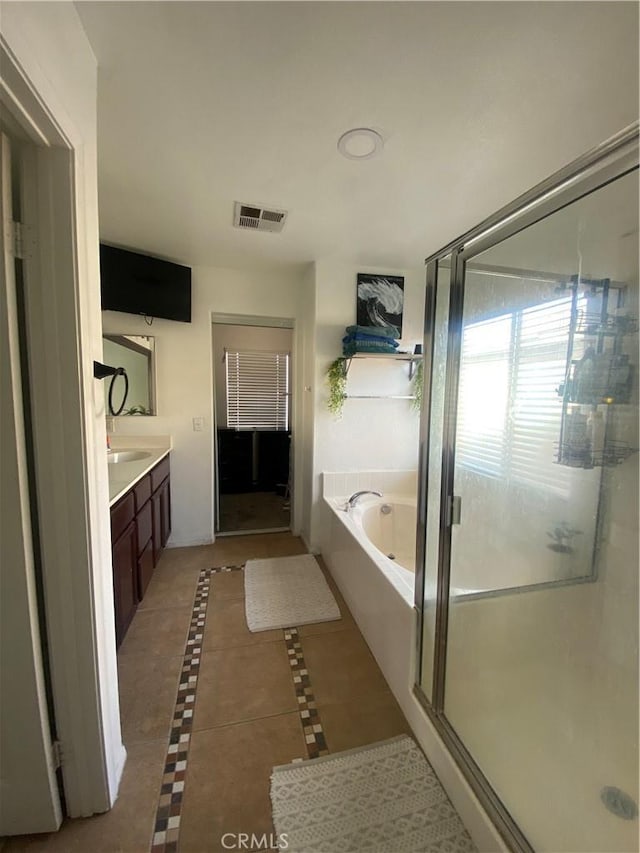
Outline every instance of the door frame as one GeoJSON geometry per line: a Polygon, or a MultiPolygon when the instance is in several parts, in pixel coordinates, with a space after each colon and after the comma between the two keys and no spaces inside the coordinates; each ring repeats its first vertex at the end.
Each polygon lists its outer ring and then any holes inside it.
{"type": "Polygon", "coordinates": [[[46,650],[46,632],[39,601],[38,578],[37,519],[34,512],[33,487],[29,471],[30,441],[28,408],[29,392],[28,371],[23,359],[22,288],[22,263],[16,255],[13,224],[20,194],[12,164],[17,139],[2,126],[0,136],[0,157],[2,197],[0,201],[0,252],[4,275],[0,296],[0,330],[2,381],[2,427],[1,538],[4,554],[0,585],[0,681],[3,706],[0,718],[0,773],[3,778],[0,808],[0,835],[11,835],[26,831],[49,832],[57,830],[62,822],[62,804],[56,772],[55,723],[50,700],[48,674],[49,662],[46,650]],[[20,726],[22,737],[15,738],[15,726],[20,726]]]}
{"type": "Polygon", "coordinates": [[[301,410],[296,392],[298,372],[298,359],[296,349],[296,319],[292,317],[272,317],[261,315],[222,313],[212,312],[210,318],[212,370],[212,400],[211,419],[212,427],[212,455],[214,466],[212,487],[213,491],[212,500],[214,515],[212,522],[213,530],[213,537],[227,535],[217,529],[219,521],[219,473],[217,443],[217,422],[214,350],[216,325],[232,325],[287,329],[291,331],[291,348],[290,397],[291,406],[290,411],[290,470],[289,474],[290,492],[289,496],[290,506],[290,530],[293,535],[299,535],[300,526],[299,511],[299,503],[296,499],[295,480],[295,471],[302,461],[297,458],[296,426],[297,418],[301,410]]]}
{"type": "Polygon", "coordinates": [[[100,325],[97,261],[98,230],[86,208],[85,186],[94,179],[95,149],[68,115],[58,95],[34,59],[27,72],[3,35],[0,39],[0,104],[29,140],[22,162],[22,179],[25,185],[23,219],[24,273],[27,290],[26,326],[33,423],[33,451],[44,586],[44,598],[53,700],[60,751],[66,813],[71,818],[107,811],[115,801],[126,756],[120,729],[110,552],[107,463],[97,448],[107,445],[96,414],[92,360],[100,355],[101,338],[94,333],[100,325]]]}

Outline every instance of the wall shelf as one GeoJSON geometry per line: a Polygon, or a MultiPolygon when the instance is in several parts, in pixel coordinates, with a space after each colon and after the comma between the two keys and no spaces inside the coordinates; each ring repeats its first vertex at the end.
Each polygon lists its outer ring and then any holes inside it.
{"type": "Polygon", "coordinates": [[[409,362],[409,380],[413,378],[416,364],[423,359],[422,354],[402,353],[356,353],[351,356],[344,356],[346,361],[345,370],[345,374],[348,374],[351,364],[354,359],[364,359],[387,360],[409,362]]]}
{"type": "MultiPolygon", "coordinates": [[[[380,360],[404,362],[409,364],[409,382],[413,379],[415,373],[416,365],[422,361],[422,354],[406,353],[355,353],[350,356],[343,356],[344,362],[344,376],[347,377],[353,360],[380,360]]],[[[351,394],[345,393],[343,399],[378,400],[415,400],[417,396],[410,394],[351,394]]]]}
{"type": "Polygon", "coordinates": [[[344,398],[347,399],[384,399],[407,400],[414,400],[416,399],[415,395],[368,395],[350,394],[346,394],[344,398]]]}

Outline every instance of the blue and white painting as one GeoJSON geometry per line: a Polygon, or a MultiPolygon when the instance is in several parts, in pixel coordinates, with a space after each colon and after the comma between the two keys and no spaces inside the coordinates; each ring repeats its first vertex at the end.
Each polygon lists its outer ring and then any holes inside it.
{"type": "Polygon", "coordinates": [[[384,276],[358,273],[357,278],[357,324],[361,326],[376,327],[395,327],[398,331],[398,336],[401,336],[404,294],[404,277],[398,276],[384,276]]]}

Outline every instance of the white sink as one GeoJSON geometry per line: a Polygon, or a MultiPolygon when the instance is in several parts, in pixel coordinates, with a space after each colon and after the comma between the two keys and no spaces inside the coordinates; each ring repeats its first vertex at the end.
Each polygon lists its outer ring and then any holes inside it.
{"type": "Polygon", "coordinates": [[[126,450],[122,451],[112,451],[108,452],[108,458],[107,456],[108,463],[112,464],[142,460],[150,457],[151,453],[142,451],[130,450],[126,450]]]}

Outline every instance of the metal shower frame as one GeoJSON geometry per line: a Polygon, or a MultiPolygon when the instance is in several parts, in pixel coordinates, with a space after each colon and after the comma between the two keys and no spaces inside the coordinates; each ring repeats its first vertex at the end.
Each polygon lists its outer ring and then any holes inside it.
{"type": "Polygon", "coordinates": [[[533,853],[533,848],[446,717],[444,708],[451,545],[454,500],[455,438],[465,274],[466,263],[488,249],[628,173],[638,169],[639,122],[635,122],[554,174],[426,259],[426,296],[423,352],[425,361],[423,400],[420,429],[415,604],[417,615],[417,642],[415,694],[476,795],[508,846],[518,853],[533,853]],[[423,646],[427,503],[429,480],[429,431],[432,397],[431,379],[434,348],[434,324],[439,264],[450,257],[450,289],[439,520],[436,615],[433,657],[433,678],[431,700],[421,686],[423,646]]]}

